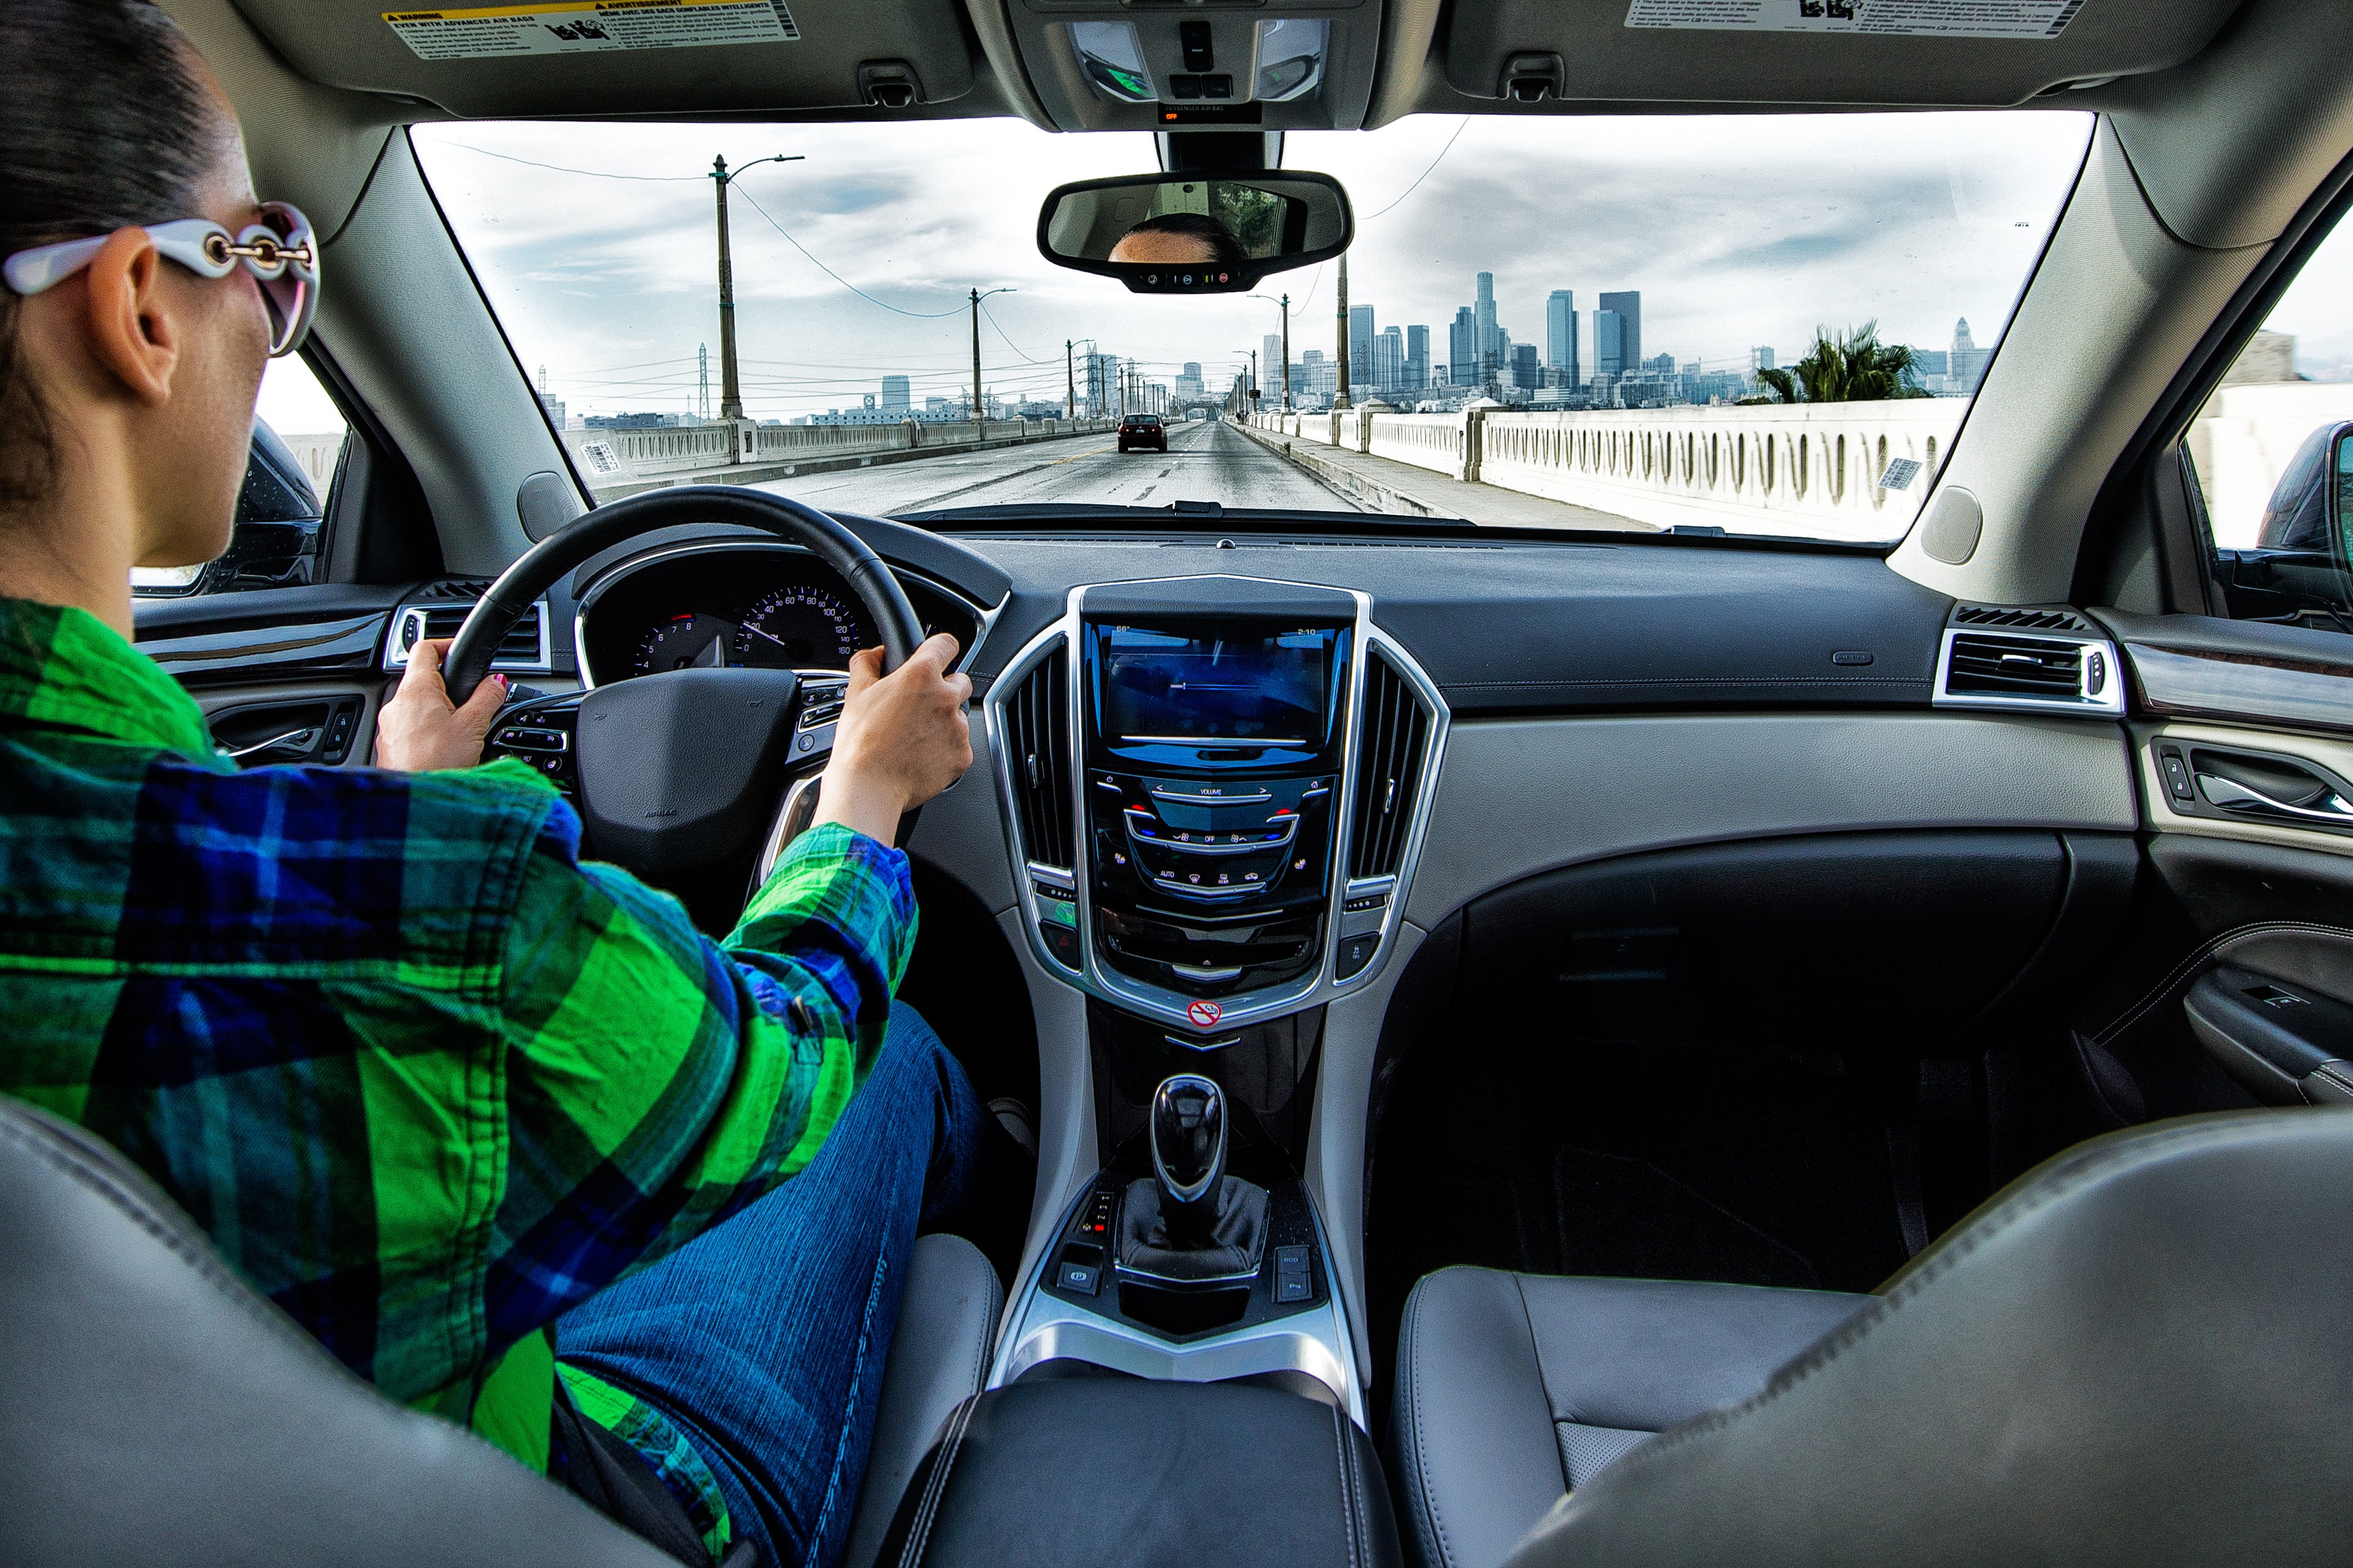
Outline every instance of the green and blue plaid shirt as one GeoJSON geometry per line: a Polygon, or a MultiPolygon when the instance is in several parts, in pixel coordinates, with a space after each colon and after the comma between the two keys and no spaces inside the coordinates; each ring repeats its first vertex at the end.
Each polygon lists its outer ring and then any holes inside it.
{"type": "MultiPolygon", "coordinates": [[[[579,819],[544,780],[516,763],[425,775],[317,768],[239,770],[216,754],[201,710],[171,678],[88,613],[0,599],[0,1089],[79,1122],[125,1152],[185,1206],[248,1280],[388,1396],[470,1426],[535,1468],[546,1467],[554,1368],[548,1329],[561,1313],[747,1205],[807,1163],[873,1062],[913,939],[916,910],[903,855],[837,826],[799,838],[723,944],[700,936],[679,904],[613,868],[579,860],[579,819]]],[[[717,1552],[731,1531],[710,1472],[658,1413],[567,1367],[564,1378],[581,1409],[649,1456],[717,1552]]]]}

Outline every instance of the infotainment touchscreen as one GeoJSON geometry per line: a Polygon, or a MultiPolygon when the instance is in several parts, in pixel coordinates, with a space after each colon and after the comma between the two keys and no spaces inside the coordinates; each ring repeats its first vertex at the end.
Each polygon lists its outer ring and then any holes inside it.
{"type": "Polygon", "coordinates": [[[1326,699],[1336,633],[1329,628],[1264,634],[1193,636],[1124,626],[1100,627],[1098,643],[1103,734],[1113,742],[1242,744],[1321,748],[1326,731],[1326,699]]]}

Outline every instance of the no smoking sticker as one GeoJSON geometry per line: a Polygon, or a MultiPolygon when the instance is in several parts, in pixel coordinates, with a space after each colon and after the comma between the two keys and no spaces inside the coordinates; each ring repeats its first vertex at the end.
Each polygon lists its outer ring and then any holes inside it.
{"type": "Polygon", "coordinates": [[[384,19],[421,60],[441,60],[796,41],[801,37],[784,0],[555,0],[546,3],[384,13],[384,19]]]}

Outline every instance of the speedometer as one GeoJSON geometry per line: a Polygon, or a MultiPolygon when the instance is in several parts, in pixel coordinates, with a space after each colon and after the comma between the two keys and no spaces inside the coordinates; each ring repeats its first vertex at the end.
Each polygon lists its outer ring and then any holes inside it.
{"type": "Polygon", "coordinates": [[[859,648],[875,644],[861,616],[839,595],[820,586],[797,584],[775,590],[754,602],[745,614],[738,635],[733,640],[735,659],[744,665],[793,668],[845,668],[859,648]]]}

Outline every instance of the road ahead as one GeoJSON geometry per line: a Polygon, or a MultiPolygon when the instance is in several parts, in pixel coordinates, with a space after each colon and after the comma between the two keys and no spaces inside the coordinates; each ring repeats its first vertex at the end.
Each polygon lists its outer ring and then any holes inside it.
{"type": "Polygon", "coordinates": [[[1167,455],[1145,450],[1122,455],[1110,434],[783,479],[761,487],[818,506],[885,515],[941,508],[1051,503],[1161,507],[1176,500],[1217,501],[1227,506],[1349,511],[1365,510],[1221,422],[1172,425],[1167,455]]]}

